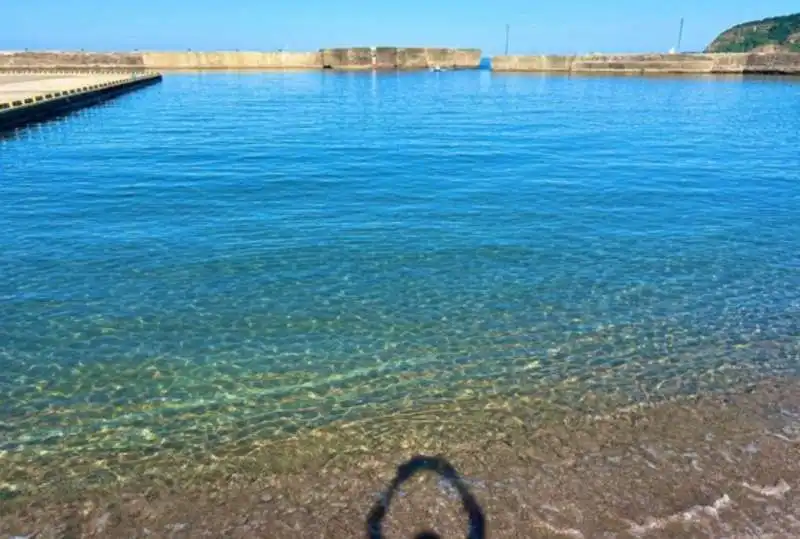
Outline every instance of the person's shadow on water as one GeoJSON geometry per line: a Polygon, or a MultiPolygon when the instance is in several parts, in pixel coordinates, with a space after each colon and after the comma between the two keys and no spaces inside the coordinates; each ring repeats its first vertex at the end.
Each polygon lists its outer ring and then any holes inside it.
{"type": "MultiPolygon", "coordinates": [[[[485,539],[485,519],[482,509],[452,465],[442,457],[416,456],[399,466],[395,478],[370,511],[367,517],[367,539],[383,539],[382,528],[382,523],[388,512],[390,504],[394,495],[401,485],[419,471],[430,471],[437,474],[451,485],[460,496],[464,509],[468,516],[468,522],[467,539],[485,539]]],[[[414,539],[440,539],[440,535],[433,531],[426,530],[416,535],[414,539]]]]}

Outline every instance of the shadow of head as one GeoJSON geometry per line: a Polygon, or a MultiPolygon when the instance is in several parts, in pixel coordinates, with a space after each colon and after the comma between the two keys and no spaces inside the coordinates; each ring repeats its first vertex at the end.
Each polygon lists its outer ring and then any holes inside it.
{"type": "MultiPolygon", "coordinates": [[[[436,473],[453,487],[460,497],[463,508],[468,517],[467,539],[485,539],[485,520],[483,512],[480,506],[452,465],[442,457],[416,456],[398,467],[397,474],[388,488],[379,499],[368,514],[367,521],[367,539],[383,539],[382,524],[387,514],[392,500],[399,487],[417,473],[425,471],[436,473]]],[[[440,539],[440,535],[432,531],[423,531],[415,536],[415,539],[440,539]]]]}

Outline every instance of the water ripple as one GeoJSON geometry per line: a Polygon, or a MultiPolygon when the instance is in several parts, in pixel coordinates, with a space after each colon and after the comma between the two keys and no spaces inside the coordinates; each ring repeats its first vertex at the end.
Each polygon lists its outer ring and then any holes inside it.
{"type": "Polygon", "coordinates": [[[57,443],[67,452],[147,443],[167,432],[180,432],[188,445],[234,439],[243,425],[265,437],[346,417],[366,416],[483,395],[532,393],[561,388],[555,398],[574,403],[587,391],[610,392],[632,400],[707,390],[762,376],[797,372],[800,311],[800,108],[796,84],[724,79],[569,78],[460,73],[382,74],[273,73],[168,75],[163,84],[0,141],[0,366],[1,450],[57,443]]]}

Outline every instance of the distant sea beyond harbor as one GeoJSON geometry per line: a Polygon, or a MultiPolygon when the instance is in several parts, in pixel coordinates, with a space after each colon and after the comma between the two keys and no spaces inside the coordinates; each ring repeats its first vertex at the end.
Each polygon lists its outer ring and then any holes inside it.
{"type": "MultiPolygon", "coordinates": [[[[458,468],[484,508],[495,537],[800,537],[800,81],[780,78],[565,76],[477,72],[303,72],[166,74],[163,84],[0,138],[0,537],[38,532],[44,537],[346,537],[363,535],[363,518],[399,462],[417,453],[445,455],[458,468]]],[[[463,519],[450,490],[422,481],[399,497],[390,526],[397,537],[424,522],[463,536],[463,519]]]]}

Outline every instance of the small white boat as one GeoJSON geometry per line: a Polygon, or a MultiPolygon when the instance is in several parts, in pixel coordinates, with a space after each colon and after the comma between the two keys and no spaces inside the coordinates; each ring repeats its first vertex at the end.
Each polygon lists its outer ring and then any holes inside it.
{"type": "Polygon", "coordinates": [[[439,72],[443,71],[442,67],[438,65],[435,65],[430,67],[430,71],[433,72],[439,72]]]}

